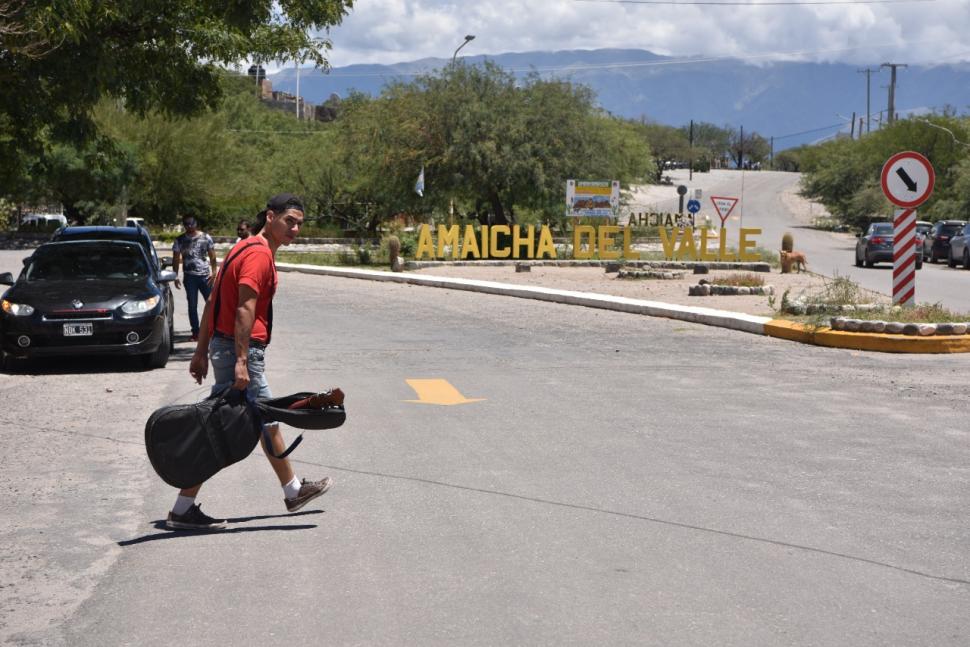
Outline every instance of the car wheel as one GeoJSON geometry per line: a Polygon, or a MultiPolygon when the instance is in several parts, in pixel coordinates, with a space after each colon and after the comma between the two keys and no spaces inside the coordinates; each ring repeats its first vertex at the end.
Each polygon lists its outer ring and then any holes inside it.
{"type": "Polygon", "coordinates": [[[921,269],[923,265],[923,261],[921,257],[917,255],[917,261],[916,259],[915,267],[917,270],[921,269]]]}
{"type": "Polygon", "coordinates": [[[936,264],[939,260],[935,250],[931,249],[929,261],[930,261],[930,263],[936,264]]]}
{"type": "Polygon", "coordinates": [[[169,351],[170,353],[174,352],[175,348],[174,331],[174,321],[170,321],[168,329],[169,339],[169,351]]]}
{"type": "Polygon", "coordinates": [[[144,367],[153,369],[165,367],[169,358],[172,338],[168,327],[163,327],[163,339],[154,352],[142,356],[142,360],[144,367]]]}
{"type": "Polygon", "coordinates": [[[970,251],[965,246],[963,254],[963,269],[970,269],[970,251]]]}
{"type": "Polygon", "coordinates": [[[952,247],[948,254],[947,261],[947,263],[948,267],[953,268],[957,267],[956,266],[956,260],[953,258],[952,253],[952,247]]]}
{"type": "Polygon", "coordinates": [[[865,265],[867,268],[871,268],[874,266],[874,262],[869,258],[867,254],[865,258],[865,265]]]}
{"type": "Polygon", "coordinates": [[[863,262],[861,258],[856,254],[855,257],[855,263],[856,267],[861,267],[863,266],[863,262]]]}

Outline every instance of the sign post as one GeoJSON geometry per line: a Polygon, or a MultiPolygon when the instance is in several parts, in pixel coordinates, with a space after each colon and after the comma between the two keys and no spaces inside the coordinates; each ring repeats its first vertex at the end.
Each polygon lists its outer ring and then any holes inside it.
{"type": "Polygon", "coordinates": [[[730,197],[725,197],[711,196],[710,198],[721,219],[722,228],[724,228],[728,217],[738,202],[738,198],[730,197]]]}
{"type": "Polygon", "coordinates": [[[908,151],[895,154],[886,161],[881,173],[881,186],[886,197],[899,208],[894,211],[893,272],[893,304],[910,305],[915,304],[916,274],[915,266],[916,254],[916,233],[917,207],[928,199],[934,188],[935,172],[929,160],[919,153],[908,151]]]}

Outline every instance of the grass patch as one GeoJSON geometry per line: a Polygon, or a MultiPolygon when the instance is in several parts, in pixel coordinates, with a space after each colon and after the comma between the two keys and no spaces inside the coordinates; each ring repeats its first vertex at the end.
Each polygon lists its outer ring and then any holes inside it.
{"type": "Polygon", "coordinates": [[[376,253],[366,248],[358,248],[350,250],[337,252],[308,252],[278,251],[275,258],[278,262],[301,264],[334,266],[361,266],[373,268],[388,265],[389,262],[385,254],[376,253]]]}
{"type": "Polygon", "coordinates": [[[758,274],[752,273],[738,273],[710,280],[713,284],[720,285],[744,287],[759,287],[765,285],[764,277],[758,274]]]}

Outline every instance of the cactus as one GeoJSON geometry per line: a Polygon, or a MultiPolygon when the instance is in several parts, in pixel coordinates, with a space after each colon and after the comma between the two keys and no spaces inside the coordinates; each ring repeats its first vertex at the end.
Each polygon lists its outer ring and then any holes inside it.
{"type": "Polygon", "coordinates": [[[789,232],[785,232],[782,239],[782,250],[788,252],[793,252],[793,235],[789,232]]]}
{"type": "Polygon", "coordinates": [[[403,267],[403,263],[399,256],[401,248],[401,244],[400,239],[396,236],[393,235],[388,237],[387,243],[388,245],[389,259],[391,270],[397,272],[402,271],[403,267]]]}

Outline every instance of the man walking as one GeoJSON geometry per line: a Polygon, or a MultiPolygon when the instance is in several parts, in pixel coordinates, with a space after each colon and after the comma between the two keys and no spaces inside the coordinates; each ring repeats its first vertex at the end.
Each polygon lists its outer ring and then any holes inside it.
{"type": "MultiPolygon", "coordinates": [[[[187,216],[181,221],[186,232],[177,238],[173,245],[173,271],[178,275],[180,264],[184,267],[184,281],[191,332],[191,341],[197,341],[199,333],[198,302],[198,294],[202,294],[204,300],[208,299],[216,269],[216,258],[213,239],[206,233],[198,229],[195,217],[187,216]]],[[[176,288],[181,288],[181,282],[176,278],[175,283],[176,288]]]]}
{"type": "MultiPolygon", "coordinates": [[[[190,363],[189,372],[199,385],[206,378],[211,358],[215,382],[211,393],[219,392],[228,386],[241,390],[247,389],[254,397],[272,397],[264,373],[265,352],[272,335],[272,301],[277,285],[275,254],[280,245],[289,245],[298,234],[304,218],[302,201],[292,194],[280,194],[270,199],[265,210],[258,215],[253,227],[253,236],[238,242],[229,253],[215,284],[216,295],[206,303],[200,326],[197,347],[190,363]]],[[[273,451],[264,450],[284,492],[284,502],[288,511],[294,512],[328,490],[333,482],[328,476],[318,481],[297,478],[288,459],[273,458],[285,451],[285,444],[277,423],[267,425],[273,451]]],[[[206,516],[195,502],[200,485],[181,490],[166,523],[169,529],[207,530],[226,527],[227,522],[206,516]]]]}

